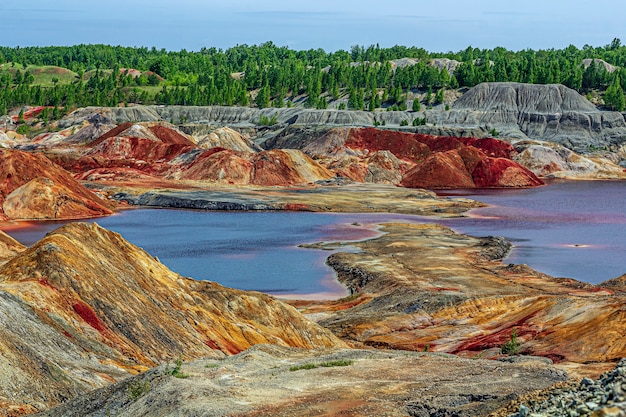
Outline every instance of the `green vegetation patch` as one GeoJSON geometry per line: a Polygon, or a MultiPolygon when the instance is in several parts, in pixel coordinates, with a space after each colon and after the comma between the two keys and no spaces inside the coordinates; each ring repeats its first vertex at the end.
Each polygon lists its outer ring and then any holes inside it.
{"type": "Polygon", "coordinates": [[[125,103],[204,106],[208,105],[282,107],[291,103],[305,107],[368,110],[388,109],[404,111],[411,102],[413,111],[420,111],[422,106],[448,105],[445,91],[471,87],[483,82],[516,82],[538,84],[562,84],[583,94],[590,93],[609,109],[622,110],[626,108],[624,93],[626,86],[626,48],[617,37],[608,45],[596,48],[586,45],[581,49],[571,45],[564,49],[510,51],[503,48],[481,49],[470,47],[456,52],[432,53],[415,46],[395,46],[391,48],[353,46],[350,50],[327,52],[322,49],[299,51],[277,46],[270,42],[258,45],[239,45],[230,49],[204,48],[197,52],[100,45],[89,45],[13,48],[0,46],[0,115],[21,106],[62,106],[68,108],[88,106],[117,106],[125,103]],[[449,59],[454,64],[442,69],[439,59],[449,59]],[[411,58],[409,65],[397,65],[405,58],[411,58]],[[149,87],[163,87],[157,91],[145,89],[149,87]]]}
{"type": "Polygon", "coordinates": [[[295,371],[307,369],[313,369],[321,367],[330,367],[345,366],[349,366],[353,364],[353,360],[334,360],[336,361],[331,361],[319,363],[309,363],[301,365],[297,365],[290,367],[289,371],[295,371]]]}
{"type": "Polygon", "coordinates": [[[517,338],[518,338],[517,329],[513,328],[510,339],[501,346],[501,353],[509,355],[519,355],[519,350],[520,344],[517,338]]]}
{"type": "Polygon", "coordinates": [[[175,361],[174,368],[170,369],[169,364],[169,363],[166,365],[165,374],[173,376],[177,378],[187,378],[190,376],[187,374],[183,373],[181,369],[182,367],[183,359],[182,361],[182,356],[178,356],[180,357],[175,361]]]}
{"type": "Polygon", "coordinates": [[[150,386],[149,381],[134,381],[129,384],[127,391],[128,391],[129,398],[132,402],[141,397],[150,391],[150,386]]]}

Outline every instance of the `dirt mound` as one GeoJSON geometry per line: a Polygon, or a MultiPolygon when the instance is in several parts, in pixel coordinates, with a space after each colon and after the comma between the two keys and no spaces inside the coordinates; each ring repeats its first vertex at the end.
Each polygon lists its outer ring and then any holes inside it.
{"type": "MultiPolygon", "coordinates": [[[[15,209],[21,207],[20,200],[29,201],[30,209],[28,218],[36,217],[32,211],[34,202],[44,190],[52,184],[66,196],[72,196],[72,201],[76,202],[80,201],[84,206],[85,211],[76,211],[68,218],[77,218],[92,217],[96,215],[110,214],[106,203],[93,193],[77,182],[71,174],[39,153],[29,153],[21,151],[4,149],[0,151],[0,198],[3,202],[14,191],[35,179],[44,178],[49,181],[38,181],[21,190],[12,197],[11,214],[23,218],[15,209]],[[92,209],[100,212],[100,214],[93,213],[92,209]]],[[[46,217],[50,215],[52,207],[39,206],[42,215],[46,217]]],[[[61,219],[61,212],[50,218],[61,219]]],[[[61,204],[60,199],[54,198],[57,203],[61,204]]],[[[68,214],[75,209],[63,212],[68,214]]],[[[40,201],[35,206],[44,202],[40,201]]]]}
{"type": "Polygon", "coordinates": [[[121,135],[122,133],[126,131],[134,125],[130,122],[126,122],[118,125],[108,131],[93,141],[90,145],[95,147],[107,139],[121,135]]]}
{"type": "Polygon", "coordinates": [[[278,185],[292,185],[309,183],[321,180],[326,180],[335,176],[335,175],[301,152],[294,150],[272,150],[270,151],[264,151],[254,155],[253,161],[254,167],[254,171],[252,183],[259,185],[265,185],[269,186],[278,185]]]}
{"type": "Polygon", "coordinates": [[[108,167],[119,166],[141,168],[153,163],[170,161],[180,155],[193,149],[196,146],[185,144],[176,143],[172,144],[153,140],[149,138],[141,137],[121,137],[117,136],[105,139],[94,146],[81,158],[85,166],[92,168],[97,167],[88,165],[90,161],[98,160],[99,167],[108,167]]]}
{"type": "Polygon", "coordinates": [[[480,150],[486,155],[490,157],[512,159],[517,153],[516,149],[510,143],[500,140],[492,138],[476,138],[468,137],[470,138],[463,137],[465,138],[458,138],[458,140],[467,146],[471,146],[480,150]]]}
{"type": "Polygon", "coordinates": [[[243,185],[250,184],[253,177],[254,165],[251,161],[250,155],[248,154],[220,148],[214,148],[200,153],[195,159],[192,164],[170,173],[169,176],[176,179],[209,181],[218,183],[231,184],[239,184],[243,185]]]}
{"type": "Polygon", "coordinates": [[[207,149],[218,147],[237,151],[250,152],[257,152],[262,150],[261,148],[249,139],[238,132],[227,127],[218,128],[209,133],[198,138],[197,143],[200,148],[207,149]]]}
{"type": "Polygon", "coordinates": [[[59,184],[47,178],[38,177],[19,187],[6,196],[2,207],[4,212],[9,218],[17,220],[44,220],[77,219],[97,217],[113,214],[111,210],[106,207],[106,203],[94,194],[85,194],[86,189],[75,182],[68,184],[59,184]]]}
{"type": "Polygon", "coordinates": [[[478,163],[472,174],[476,187],[482,188],[495,187],[526,187],[539,186],[545,184],[536,175],[512,160],[501,158],[486,158],[478,163]]]}
{"type": "Polygon", "coordinates": [[[406,173],[400,184],[405,187],[414,188],[427,188],[431,189],[452,188],[476,188],[474,182],[463,160],[457,150],[450,150],[445,152],[439,152],[435,153],[429,157],[422,163],[418,165],[406,173]]]}
{"type": "Polygon", "coordinates": [[[174,128],[161,125],[154,125],[147,127],[154,135],[163,142],[167,144],[175,144],[180,145],[195,146],[195,143],[174,128]]]}
{"type": "Polygon", "coordinates": [[[426,144],[424,144],[419,135],[395,131],[383,130],[372,128],[365,128],[363,129],[352,129],[348,137],[345,141],[345,146],[354,149],[359,149],[365,152],[372,152],[384,150],[389,151],[397,157],[401,159],[405,159],[414,162],[418,162],[423,160],[430,154],[432,149],[426,144]]]}
{"type": "Polygon", "coordinates": [[[294,150],[279,150],[263,151],[258,153],[240,152],[219,148],[214,148],[199,154],[189,166],[180,166],[171,171],[169,177],[179,179],[188,179],[208,181],[227,184],[278,186],[283,186],[305,184],[332,178],[336,175],[300,151],[294,150]]]}

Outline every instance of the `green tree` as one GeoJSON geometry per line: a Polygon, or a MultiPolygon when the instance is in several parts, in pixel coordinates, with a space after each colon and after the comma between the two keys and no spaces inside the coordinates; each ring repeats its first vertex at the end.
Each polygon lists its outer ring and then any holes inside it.
{"type": "Polygon", "coordinates": [[[611,84],[607,89],[604,95],[604,101],[606,106],[610,109],[618,111],[624,111],[626,107],[626,101],[623,89],[622,89],[619,77],[617,75],[611,84]]]}
{"type": "Polygon", "coordinates": [[[439,104],[443,103],[444,99],[444,92],[445,92],[443,88],[437,90],[434,100],[434,104],[439,104]]]}
{"type": "Polygon", "coordinates": [[[428,105],[430,105],[432,100],[432,91],[430,87],[427,92],[427,94],[425,99],[425,103],[428,105]]]}
{"type": "Polygon", "coordinates": [[[265,108],[270,107],[270,93],[269,86],[266,85],[260,89],[257,95],[256,99],[256,103],[257,107],[261,108],[265,108]]]}
{"type": "Polygon", "coordinates": [[[417,112],[421,110],[421,104],[418,98],[417,97],[413,100],[412,107],[412,111],[417,112]]]}

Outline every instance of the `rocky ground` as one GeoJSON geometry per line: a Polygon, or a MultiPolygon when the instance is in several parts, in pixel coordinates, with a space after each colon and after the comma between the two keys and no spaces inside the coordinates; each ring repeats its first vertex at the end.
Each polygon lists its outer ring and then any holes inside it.
{"type": "Polygon", "coordinates": [[[13,416],[44,409],[178,357],[188,360],[203,357],[222,357],[235,354],[259,343],[308,348],[347,346],[329,331],[305,319],[296,310],[265,294],[228,289],[210,281],[197,281],[172,272],[143,250],[127,242],[119,235],[93,224],[71,223],[51,233],[29,248],[14,248],[15,254],[0,269],[0,379],[0,405],[13,416]]]}
{"type": "Polygon", "coordinates": [[[187,190],[165,189],[159,190],[125,186],[92,185],[104,195],[109,195],[111,199],[132,205],[154,207],[202,209],[207,210],[285,210],[325,212],[384,212],[443,217],[463,216],[469,209],[482,206],[482,203],[462,198],[438,198],[433,191],[405,189],[388,185],[373,185],[351,184],[343,186],[287,187],[276,188],[264,187],[212,187],[209,191],[196,183],[188,183],[187,190]]]}
{"type": "Polygon", "coordinates": [[[564,380],[565,374],[537,359],[530,358],[520,363],[462,359],[452,355],[378,350],[339,349],[321,351],[288,349],[265,345],[258,345],[241,354],[220,360],[201,360],[183,364],[178,378],[169,374],[175,365],[163,366],[103,389],[44,413],[40,416],[224,416],[351,416],[468,416],[485,415],[505,405],[519,396],[564,380]]]}
{"type": "Polygon", "coordinates": [[[541,417],[561,415],[576,417],[581,416],[606,417],[611,416],[616,417],[626,415],[626,359],[622,359],[614,370],[605,373],[596,380],[585,378],[575,387],[550,390],[548,395],[530,402],[523,402],[519,407],[519,411],[510,415],[510,417],[541,417]]]}

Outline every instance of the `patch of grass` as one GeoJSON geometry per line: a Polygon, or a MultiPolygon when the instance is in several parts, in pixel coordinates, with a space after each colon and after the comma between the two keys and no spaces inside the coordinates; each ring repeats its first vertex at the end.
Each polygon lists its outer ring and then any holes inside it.
{"type": "Polygon", "coordinates": [[[298,365],[290,367],[289,371],[294,371],[312,369],[323,367],[349,366],[353,364],[353,360],[334,360],[336,361],[331,361],[319,363],[309,363],[302,365],[298,365]]]}
{"type": "Polygon", "coordinates": [[[207,364],[206,363],[205,368],[210,368],[208,369],[214,368],[218,368],[220,365],[216,363],[209,363],[211,364],[207,364]]]}
{"type": "Polygon", "coordinates": [[[129,384],[128,389],[129,400],[134,401],[139,398],[146,394],[150,390],[150,386],[149,381],[134,381],[129,384]]]}
{"type": "Polygon", "coordinates": [[[319,365],[322,367],[328,367],[345,366],[349,366],[353,364],[353,360],[334,360],[336,361],[324,362],[319,365]]]}
{"type": "Polygon", "coordinates": [[[53,66],[41,66],[29,65],[26,69],[21,72],[29,72],[33,75],[34,79],[31,85],[38,85],[47,87],[51,87],[55,85],[54,79],[59,84],[68,84],[74,82],[77,78],[77,74],[70,70],[64,68],[53,66]]]}

